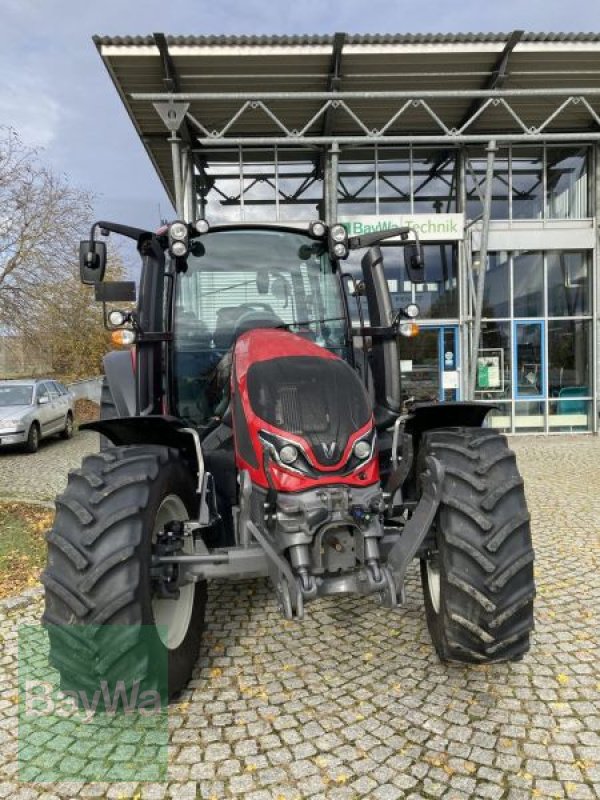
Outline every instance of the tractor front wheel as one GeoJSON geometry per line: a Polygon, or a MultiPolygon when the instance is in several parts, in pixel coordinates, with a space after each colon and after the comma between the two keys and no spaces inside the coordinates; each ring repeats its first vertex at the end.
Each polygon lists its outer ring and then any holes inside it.
{"type": "Polygon", "coordinates": [[[421,560],[421,575],[428,627],[437,653],[442,660],[477,663],[518,660],[527,652],[533,624],[533,603],[535,592],[533,569],[534,558],[526,500],[514,453],[509,448],[504,436],[490,429],[455,428],[434,430],[423,435],[420,457],[435,456],[445,469],[442,499],[434,525],[434,544],[427,557],[421,560]]]}
{"type": "MultiPolygon", "coordinates": [[[[120,682],[127,687],[135,685],[157,690],[170,699],[187,684],[199,654],[206,603],[206,582],[182,584],[176,597],[165,596],[152,571],[152,558],[158,538],[168,522],[186,520],[196,513],[198,503],[192,472],[175,450],[157,446],[116,447],[85,458],[81,469],[71,472],[65,493],[58,497],[55,524],[48,536],[48,563],[42,578],[45,589],[44,622],[49,629],[51,663],[59,670],[62,690],[95,692],[102,683],[114,688],[120,682]]],[[[183,552],[193,549],[191,538],[184,537],[183,552]]]]}

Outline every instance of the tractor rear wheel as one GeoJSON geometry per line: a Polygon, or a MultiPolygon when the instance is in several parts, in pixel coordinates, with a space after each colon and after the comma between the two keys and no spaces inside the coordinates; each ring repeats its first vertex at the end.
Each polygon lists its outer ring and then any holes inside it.
{"type": "Polygon", "coordinates": [[[420,457],[435,456],[445,468],[442,500],[434,524],[435,545],[421,563],[421,575],[428,627],[437,653],[442,660],[478,663],[519,660],[527,651],[533,626],[533,604],[535,592],[533,569],[534,558],[527,505],[514,453],[509,448],[505,437],[490,429],[455,428],[434,430],[423,435],[420,457]]]}
{"type": "MultiPolygon", "coordinates": [[[[127,687],[137,684],[145,689],[160,690],[161,697],[170,699],[187,684],[199,654],[206,603],[206,582],[182,584],[178,599],[158,597],[156,579],[151,576],[151,560],[158,534],[170,520],[184,521],[197,512],[197,501],[192,473],[174,449],[146,445],[113,448],[85,458],[81,469],[70,473],[67,489],[57,499],[56,521],[48,537],[48,563],[41,580],[45,587],[45,610],[43,619],[49,630],[51,663],[59,670],[62,690],[95,692],[104,681],[111,692],[120,681],[127,687]]],[[[192,548],[192,540],[184,538],[183,552],[192,548]]]]}

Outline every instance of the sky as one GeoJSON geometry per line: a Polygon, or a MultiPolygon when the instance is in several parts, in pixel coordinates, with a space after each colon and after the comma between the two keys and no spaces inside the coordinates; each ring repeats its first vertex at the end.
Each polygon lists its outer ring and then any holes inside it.
{"type": "Polygon", "coordinates": [[[146,35],[158,30],[168,34],[325,34],[340,31],[351,33],[506,32],[519,28],[537,32],[583,31],[600,32],[600,0],[431,0],[421,4],[405,0],[308,0],[289,4],[284,0],[70,0],[0,0],[0,16],[3,32],[0,50],[0,125],[13,127],[27,144],[42,148],[41,158],[75,184],[95,192],[98,217],[153,228],[161,218],[175,215],[91,40],[92,35],[146,35]]]}

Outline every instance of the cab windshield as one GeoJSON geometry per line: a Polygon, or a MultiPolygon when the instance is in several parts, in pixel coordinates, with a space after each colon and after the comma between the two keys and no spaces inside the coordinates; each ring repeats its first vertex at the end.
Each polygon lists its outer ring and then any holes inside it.
{"type": "Polygon", "coordinates": [[[344,310],[338,279],[334,274],[324,245],[300,233],[269,229],[248,229],[227,231],[215,231],[192,241],[187,271],[177,276],[173,325],[175,401],[178,415],[202,426],[221,416],[227,406],[232,347],[239,334],[255,328],[283,328],[303,336],[345,357],[346,333],[344,310]]]}

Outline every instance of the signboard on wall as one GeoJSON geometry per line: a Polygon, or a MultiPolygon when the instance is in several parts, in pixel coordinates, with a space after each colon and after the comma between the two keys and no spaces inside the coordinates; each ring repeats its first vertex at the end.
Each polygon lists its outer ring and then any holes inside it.
{"type": "Polygon", "coordinates": [[[477,390],[488,392],[504,392],[504,352],[502,348],[485,348],[479,350],[477,361],[477,390]]]}
{"type": "Polygon", "coordinates": [[[444,241],[461,240],[464,235],[464,213],[433,214],[372,215],[357,215],[341,216],[339,221],[347,227],[350,236],[388,230],[394,227],[413,227],[423,241],[444,241]]]}

